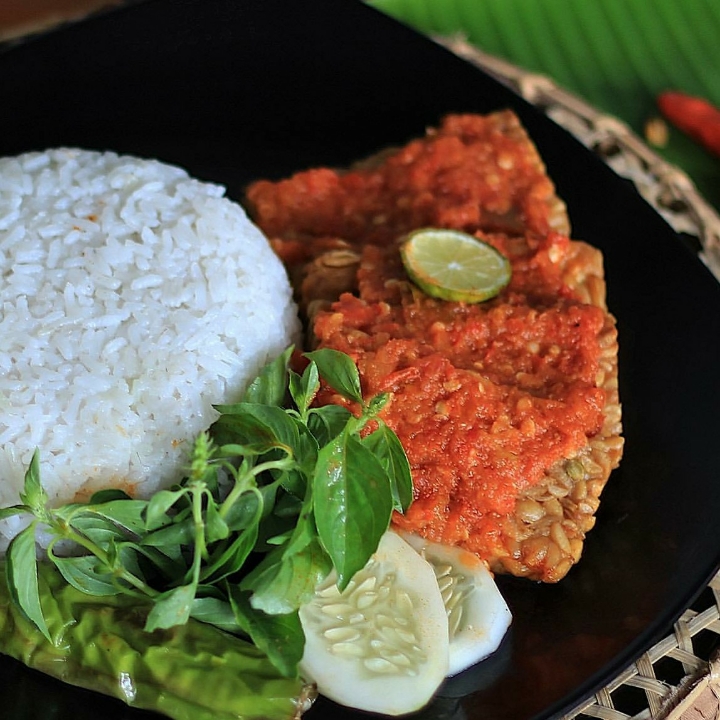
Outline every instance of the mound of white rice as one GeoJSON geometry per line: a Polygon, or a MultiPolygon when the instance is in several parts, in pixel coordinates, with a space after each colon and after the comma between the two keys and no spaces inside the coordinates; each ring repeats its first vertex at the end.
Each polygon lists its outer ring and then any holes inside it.
{"type": "MultiPolygon", "coordinates": [[[[238,205],[223,197],[223,188],[192,179],[181,169],[154,161],[74,149],[61,149],[0,159],[0,506],[15,504],[34,449],[40,452],[42,482],[55,504],[81,497],[101,487],[121,487],[143,497],[180,479],[193,438],[217,417],[212,404],[236,400],[260,368],[297,338],[298,322],[286,273],[266,240],[238,205]]],[[[6,537],[17,531],[17,525],[0,527],[6,537]]]]}

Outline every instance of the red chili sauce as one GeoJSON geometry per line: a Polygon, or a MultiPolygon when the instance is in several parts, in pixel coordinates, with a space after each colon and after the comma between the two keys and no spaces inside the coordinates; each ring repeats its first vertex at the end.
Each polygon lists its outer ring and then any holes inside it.
{"type": "MultiPolygon", "coordinates": [[[[484,236],[512,259],[513,280],[496,300],[474,305],[433,300],[416,289],[407,279],[395,248],[365,247],[359,277],[360,297],[345,293],[329,312],[319,314],[314,328],[321,345],[346,352],[358,363],[365,397],[388,391],[392,397],[381,415],[399,436],[411,462],[416,497],[406,517],[395,516],[396,525],[442,542],[461,544],[484,556],[490,553],[501,530],[501,517],[513,512],[516,500],[526,487],[541,480],[549,467],[579,451],[602,426],[605,392],[595,384],[600,351],[597,338],[606,317],[602,309],[580,302],[561,281],[558,265],[569,245],[568,238],[555,233],[526,240],[509,240],[503,236],[484,236]]],[[[342,402],[330,391],[324,392],[321,402],[342,402]]]]}
{"type": "Polygon", "coordinates": [[[512,111],[502,111],[488,116],[468,115],[450,115],[437,129],[391,153],[381,155],[349,172],[341,172],[327,168],[310,169],[278,182],[258,181],[246,193],[256,221],[268,236],[279,243],[279,251],[286,261],[298,261],[312,255],[313,240],[340,238],[349,243],[368,244],[386,244],[413,229],[426,226],[517,233],[527,230],[541,234],[556,228],[551,217],[554,191],[537,151],[512,111]]]}

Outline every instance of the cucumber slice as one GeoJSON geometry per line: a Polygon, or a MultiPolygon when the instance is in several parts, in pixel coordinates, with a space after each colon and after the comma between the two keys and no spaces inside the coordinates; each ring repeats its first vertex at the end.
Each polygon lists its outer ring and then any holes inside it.
{"type": "Polygon", "coordinates": [[[390,715],[404,714],[421,708],[429,701],[448,672],[448,626],[446,610],[432,567],[396,533],[388,531],[382,538],[376,552],[365,567],[355,575],[342,593],[338,591],[334,572],[317,587],[314,598],[300,609],[300,618],[306,637],[305,652],[299,668],[305,679],[315,682],[320,693],[344,706],[390,715]]]}
{"type": "Polygon", "coordinates": [[[449,631],[449,662],[448,675],[454,675],[486,658],[498,648],[512,621],[512,615],[493,578],[492,574],[482,560],[474,554],[460,548],[439,544],[411,534],[402,534],[403,538],[433,567],[447,611],[449,631]]]}

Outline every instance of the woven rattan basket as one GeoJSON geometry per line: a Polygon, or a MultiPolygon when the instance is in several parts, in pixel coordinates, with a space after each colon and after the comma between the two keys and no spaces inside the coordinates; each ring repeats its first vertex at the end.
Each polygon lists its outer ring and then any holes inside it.
{"type": "MultiPolygon", "coordinates": [[[[620,175],[631,180],[643,196],[676,231],[696,240],[701,259],[720,280],[720,216],[703,198],[685,173],[663,160],[623,123],[616,118],[601,113],[545,76],[529,73],[510,63],[485,53],[458,37],[447,38],[439,37],[436,41],[509,86],[574,135],[597,154],[620,175]]],[[[666,637],[648,650],[600,691],[580,704],[561,720],[592,717],[607,720],[720,720],[720,658],[715,656],[720,643],[720,573],[718,573],[696,601],[677,621],[666,637]]]]}

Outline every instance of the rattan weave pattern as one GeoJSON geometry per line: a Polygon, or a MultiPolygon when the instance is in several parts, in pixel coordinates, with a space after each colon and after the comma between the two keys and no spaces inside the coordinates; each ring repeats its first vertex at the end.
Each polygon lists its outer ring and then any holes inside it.
{"type": "MultiPolygon", "coordinates": [[[[711,671],[714,667],[712,660],[720,638],[720,573],[711,580],[704,595],[676,621],[672,632],[644,653],[600,691],[564,716],[564,720],[587,717],[609,720],[643,720],[647,718],[654,720],[679,720],[688,709],[683,700],[697,700],[703,691],[717,688],[716,679],[711,671]],[[639,692],[628,692],[632,688],[639,692]]],[[[704,717],[717,718],[717,714],[704,717]]]]}
{"type": "MultiPolygon", "coordinates": [[[[686,174],[663,160],[620,120],[602,113],[557,85],[548,77],[528,72],[506,61],[483,52],[460,37],[437,37],[436,41],[509,86],[578,138],[582,143],[597,153],[618,174],[631,180],[643,196],[676,231],[696,239],[700,257],[720,281],[720,217],[712,206],[704,200],[686,174]]],[[[720,660],[714,656],[720,644],[720,573],[717,573],[693,605],[683,613],[667,636],[645,652],[601,690],[557,720],[581,720],[585,718],[598,718],[602,720],[720,720],[720,660]]]]}

